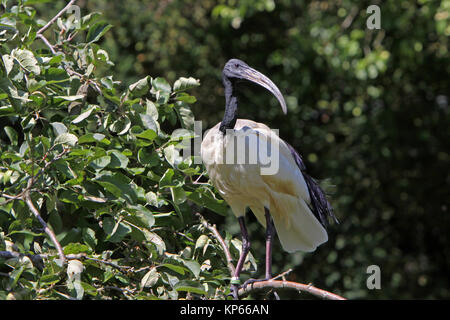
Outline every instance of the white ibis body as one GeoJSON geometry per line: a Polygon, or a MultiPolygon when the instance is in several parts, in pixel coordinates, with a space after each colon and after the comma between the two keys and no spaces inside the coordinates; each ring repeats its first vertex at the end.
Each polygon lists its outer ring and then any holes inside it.
{"type": "MultiPolygon", "coordinates": [[[[305,167],[299,154],[287,143],[280,138],[266,125],[245,119],[237,119],[237,102],[236,87],[241,80],[248,80],[263,86],[275,95],[286,114],[286,106],[283,96],[273,82],[265,76],[238,59],[231,59],[225,66],[223,72],[223,81],[225,89],[226,106],[223,120],[211,129],[204,138],[201,147],[201,157],[212,182],[229,205],[240,224],[243,241],[243,249],[231,284],[238,284],[241,270],[250,246],[244,218],[247,207],[254,213],[257,219],[266,229],[266,279],[271,278],[271,254],[273,237],[276,231],[283,248],[289,252],[300,251],[310,252],[329,239],[325,227],[328,217],[335,217],[324,193],[313,179],[305,173],[305,167]],[[267,160],[277,161],[276,171],[267,173],[267,160]],[[241,146],[242,150],[235,146],[237,138],[246,136],[241,146]],[[249,161],[251,150],[256,151],[253,163],[249,161]],[[236,161],[239,155],[246,153],[245,161],[236,161]],[[231,151],[238,154],[229,156],[231,151]]],[[[235,285],[235,299],[237,289],[235,285]]]]}

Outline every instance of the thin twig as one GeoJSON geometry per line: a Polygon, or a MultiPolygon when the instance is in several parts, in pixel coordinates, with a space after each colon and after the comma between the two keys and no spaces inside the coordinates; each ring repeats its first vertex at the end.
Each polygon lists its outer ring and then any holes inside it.
{"type": "Polygon", "coordinates": [[[2,192],[0,192],[0,196],[11,200],[15,200],[20,198],[20,195],[18,196],[9,195],[2,192]]]}
{"type": "Polygon", "coordinates": [[[203,226],[212,232],[214,236],[218,241],[222,247],[223,250],[225,254],[227,262],[227,265],[231,275],[234,275],[235,271],[235,267],[233,264],[233,260],[229,249],[224,240],[216,228],[215,225],[210,225],[206,220],[201,214],[197,212],[196,214],[199,218],[203,226]]]}
{"type": "Polygon", "coordinates": [[[346,29],[350,27],[354,19],[359,12],[359,10],[357,6],[353,6],[351,10],[347,17],[344,20],[341,25],[341,28],[346,29]]]}
{"type": "Polygon", "coordinates": [[[247,295],[254,290],[258,290],[270,288],[276,289],[285,288],[292,289],[303,292],[307,292],[315,296],[323,299],[334,300],[346,300],[346,299],[336,294],[314,287],[315,286],[289,281],[285,281],[277,280],[269,279],[271,280],[255,282],[250,284],[244,288],[240,288],[238,292],[238,296],[243,296],[247,295]]]}
{"type": "Polygon", "coordinates": [[[37,37],[41,39],[44,43],[50,50],[52,52],[55,56],[56,52],[54,48],[53,45],[51,45],[47,38],[41,34],[38,34],[37,37]]]}
{"type": "MultiPolygon", "coordinates": [[[[52,54],[56,55],[57,53],[53,45],[51,45],[51,44],[45,36],[41,34],[37,34],[37,37],[41,39],[44,43],[50,50],[52,53],[52,54]]],[[[83,75],[77,72],[72,69],[65,63],[64,63],[63,67],[69,75],[70,76],[76,75],[77,76],[81,78],[83,77],[83,75]]]]}
{"type": "MultiPolygon", "coordinates": [[[[121,271],[125,272],[132,267],[120,266],[112,262],[95,258],[88,257],[85,253],[80,253],[78,254],[69,254],[65,256],[65,260],[83,260],[81,259],[90,260],[99,263],[103,264],[108,265],[121,271]]],[[[23,257],[25,256],[29,258],[34,262],[36,261],[40,261],[44,259],[47,259],[52,256],[48,254],[25,254],[17,252],[11,251],[0,251],[0,257],[6,259],[23,257]]]]}
{"type": "Polygon", "coordinates": [[[38,35],[42,33],[51,25],[66,11],[71,7],[76,0],[72,0],[55,16],[44,26],[40,29],[38,30],[36,34],[38,35]]]}
{"type": "Polygon", "coordinates": [[[27,189],[25,191],[23,195],[23,199],[31,211],[39,221],[44,228],[44,230],[50,238],[55,246],[58,252],[60,258],[63,262],[67,261],[65,256],[61,245],[57,239],[55,233],[49,228],[47,224],[42,218],[38,210],[37,209],[34,205],[30,196],[29,189],[30,189],[32,184],[33,184],[33,179],[30,179],[28,183],[27,189]]]}
{"type": "Polygon", "coordinates": [[[279,278],[283,278],[284,281],[284,277],[288,274],[293,271],[292,267],[291,269],[289,269],[286,271],[285,271],[278,275],[272,278],[271,280],[275,280],[279,278]]]}

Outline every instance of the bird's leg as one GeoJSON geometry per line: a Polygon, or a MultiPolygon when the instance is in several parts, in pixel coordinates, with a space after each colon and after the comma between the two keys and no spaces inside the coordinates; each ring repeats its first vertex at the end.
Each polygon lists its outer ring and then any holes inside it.
{"type": "Polygon", "coordinates": [[[234,299],[238,300],[238,291],[240,283],[240,279],[239,278],[246,258],[250,248],[250,242],[247,230],[245,225],[245,221],[244,216],[238,218],[240,226],[242,237],[242,248],[238,262],[236,266],[234,274],[232,278],[231,285],[231,289],[234,299]]]}
{"type": "Polygon", "coordinates": [[[275,227],[271,216],[269,211],[266,207],[265,209],[266,227],[266,253],[265,268],[266,266],[265,273],[265,277],[266,279],[270,279],[272,275],[272,252],[273,240],[275,233],[275,227]]]}
{"type": "MultiPolygon", "coordinates": [[[[266,246],[265,269],[265,279],[250,279],[244,282],[243,286],[244,288],[248,285],[255,282],[261,281],[265,281],[271,279],[272,275],[272,249],[274,236],[276,231],[269,209],[265,208],[266,230],[266,246]]],[[[278,293],[274,292],[276,299],[279,300],[278,293]]]]}

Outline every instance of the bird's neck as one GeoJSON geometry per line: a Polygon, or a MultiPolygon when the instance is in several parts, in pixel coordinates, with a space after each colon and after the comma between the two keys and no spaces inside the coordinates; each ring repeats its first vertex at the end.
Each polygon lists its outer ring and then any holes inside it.
{"type": "Polygon", "coordinates": [[[224,135],[227,129],[233,129],[236,123],[237,117],[237,113],[238,101],[235,88],[235,83],[228,78],[224,76],[223,81],[225,92],[225,97],[226,103],[224,116],[220,125],[219,129],[224,135]]]}

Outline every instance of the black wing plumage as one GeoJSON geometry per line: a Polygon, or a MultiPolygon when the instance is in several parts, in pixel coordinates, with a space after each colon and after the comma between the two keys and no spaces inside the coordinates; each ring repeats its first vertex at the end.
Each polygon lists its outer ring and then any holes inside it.
{"type": "Polygon", "coordinates": [[[286,143],[297,165],[301,171],[303,175],[308,188],[309,193],[311,201],[311,208],[313,213],[323,226],[326,227],[328,224],[328,219],[331,218],[337,223],[339,223],[333,212],[333,209],[327,198],[325,193],[314,179],[306,173],[306,167],[300,155],[290,144],[286,142],[286,143]]]}

